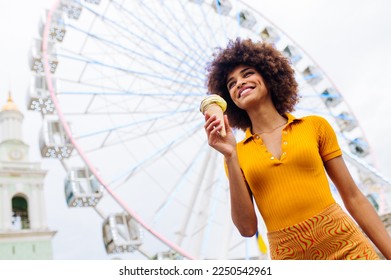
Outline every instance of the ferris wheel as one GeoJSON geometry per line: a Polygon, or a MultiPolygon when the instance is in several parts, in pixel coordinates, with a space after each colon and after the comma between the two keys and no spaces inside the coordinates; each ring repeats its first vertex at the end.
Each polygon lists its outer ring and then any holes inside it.
{"type": "MultiPolygon", "coordinates": [[[[294,115],[298,116],[316,114],[327,118],[338,133],[338,138],[357,181],[381,212],[389,208],[381,199],[383,188],[390,183],[371,167],[371,150],[356,119],[334,84],[308,54],[286,34],[259,12],[242,1],[214,0],[129,1],[107,0],[56,0],[52,9],[46,12],[41,24],[41,37],[36,39],[31,55],[32,83],[28,108],[42,113],[42,137],[40,141],[41,156],[60,160],[68,175],[65,181],[65,198],[69,207],[93,207],[102,219],[102,238],[108,253],[156,259],[167,258],[209,259],[268,258],[258,249],[256,240],[240,238],[230,219],[229,190],[221,156],[208,146],[203,126],[204,121],[199,109],[200,102],[205,95],[205,67],[216,47],[224,47],[230,39],[240,37],[271,42],[290,59],[296,72],[302,98],[294,115]]],[[[260,224],[259,232],[266,238],[264,225],[260,224]]]]}

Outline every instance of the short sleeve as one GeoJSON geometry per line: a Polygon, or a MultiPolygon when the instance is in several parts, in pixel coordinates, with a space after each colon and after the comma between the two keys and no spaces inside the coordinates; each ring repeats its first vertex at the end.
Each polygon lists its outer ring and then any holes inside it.
{"type": "Polygon", "coordinates": [[[342,155],[342,152],[339,145],[335,131],[326,119],[319,117],[317,118],[318,126],[318,140],[319,152],[323,162],[325,162],[332,159],[342,155]]]}

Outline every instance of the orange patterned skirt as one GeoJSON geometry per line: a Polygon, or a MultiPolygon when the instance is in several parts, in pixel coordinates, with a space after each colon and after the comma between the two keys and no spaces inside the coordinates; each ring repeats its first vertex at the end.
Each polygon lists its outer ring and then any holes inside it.
{"type": "Polygon", "coordinates": [[[268,237],[271,257],[274,260],[286,260],[290,259],[305,260],[375,260],[379,258],[369,241],[353,221],[342,209],[338,204],[333,204],[319,214],[309,219],[290,227],[268,233],[268,237]]]}

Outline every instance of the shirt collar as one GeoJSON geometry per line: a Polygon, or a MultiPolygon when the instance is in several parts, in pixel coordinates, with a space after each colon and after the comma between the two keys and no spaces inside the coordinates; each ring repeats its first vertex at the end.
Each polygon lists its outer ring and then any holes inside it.
{"type": "MultiPolygon", "coordinates": [[[[301,121],[301,118],[297,118],[291,114],[290,113],[286,113],[285,116],[288,120],[287,122],[287,126],[296,121],[301,121]]],[[[245,130],[245,137],[243,141],[245,142],[251,138],[254,137],[254,134],[252,134],[251,129],[250,127],[245,130]]]]}

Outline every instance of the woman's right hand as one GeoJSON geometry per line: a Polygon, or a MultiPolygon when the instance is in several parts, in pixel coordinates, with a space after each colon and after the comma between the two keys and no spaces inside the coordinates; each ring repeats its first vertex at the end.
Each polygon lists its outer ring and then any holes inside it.
{"type": "Polygon", "coordinates": [[[204,127],[207,135],[209,145],[221,153],[227,158],[231,157],[236,150],[236,139],[230,126],[226,115],[224,115],[224,121],[226,132],[226,136],[222,137],[219,132],[222,128],[222,124],[220,120],[214,115],[210,116],[207,114],[205,114],[205,123],[204,127]]]}

